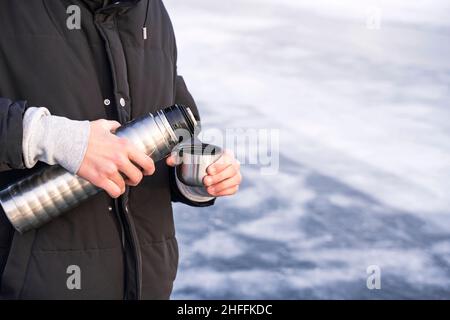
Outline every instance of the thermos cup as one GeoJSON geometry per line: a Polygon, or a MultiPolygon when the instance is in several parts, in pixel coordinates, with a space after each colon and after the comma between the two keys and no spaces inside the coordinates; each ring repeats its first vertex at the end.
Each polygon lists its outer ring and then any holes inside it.
{"type": "Polygon", "coordinates": [[[177,156],[177,163],[180,163],[176,169],[177,178],[184,184],[191,187],[191,190],[195,190],[196,195],[201,196],[207,196],[212,197],[207,192],[202,181],[207,174],[207,168],[219,159],[223,152],[221,148],[217,146],[209,144],[205,144],[198,141],[190,143],[181,144],[174,149],[177,156]]]}

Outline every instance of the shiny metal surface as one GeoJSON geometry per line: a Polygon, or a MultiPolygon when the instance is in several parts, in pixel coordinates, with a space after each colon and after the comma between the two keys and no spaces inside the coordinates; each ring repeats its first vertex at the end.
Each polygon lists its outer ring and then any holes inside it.
{"type": "MultiPolygon", "coordinates": [[[[40,171],[31,176],[17,182],[5,189],[0,191],[0,203],[6,215],[16,229],[22,233],[28,230],[39,227],[65,212],[75,207],[81,202],[100,191],[102,191],[84,179],[70,173],[60,166],[51,166],[40,171]]],[[[172,129],[163,112],[159,111],[155,116],[150,114],[126,124],[115,133],[119,136],[129,139],[155,161],[160,160],[169,154],[178,142],[177,137],[172,129]]],[[[196,121],[190,112],[191,121],[196,121]]]]}
{"type": "Polygon", "coordinates": [[[15,228],[20,232],[24,232],[32,228],[36,228],[42,225],[58,216],[62,213],[74,207],[80,202],[101,191],[85,180],[68,172],[63,168],[59,166],[51,166],[8,187],[7,189],[0,191],[0,202],[7,216],[15,228]]]}
{"type": "Polygon", "coordinates": [[[181,145],[178,149],[178,156],[181,163],[177,168],[177,176],[180,180],[180,181],[189,186],[198,187],[203,187],[203,178],[207,175],[207,171],[208,166],[215,162],[222,155],[222,150],[217,146],[207,144],[203,144],[188,145],[181,145]]]}

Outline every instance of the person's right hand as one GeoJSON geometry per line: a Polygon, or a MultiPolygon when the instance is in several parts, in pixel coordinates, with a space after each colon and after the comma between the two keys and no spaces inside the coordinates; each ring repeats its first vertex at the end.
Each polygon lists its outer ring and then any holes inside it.
{"type": "Polygon", "coordinates": [[[90,135],[87,150],[77,175],[87,180],[96,186],[105,190],[112,198],[117,198],[125,192],[126,184],[136,186],[142,179],[144,175],[153,175],[155,168],[153,160],[142,151],[132,144],[129,140],[115,136],[113,132],[121,126],[117,121],[98,120],[90,123],[90,135]]]}

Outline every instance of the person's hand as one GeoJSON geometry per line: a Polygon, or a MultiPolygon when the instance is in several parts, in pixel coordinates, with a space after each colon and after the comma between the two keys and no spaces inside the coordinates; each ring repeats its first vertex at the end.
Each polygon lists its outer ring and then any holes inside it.
{"type": "Polygon", "coordinates": [[[117,198],[125,192],[126,185],[134,186],[138,185],[144,175],[153,175],[155,168],[153,160],[142,151],[132,144],[129,140],[115,136],[113,132],[121,126],[117,121],[98,120],[90,123],[90,134],[87,150],[77,175],[87,180],[96,186],[104,190],[113,198],[117,198]]]}
{"type": "MultiPolygon", "coordinates": [[[[237,192],[242,181],[242,176],[240,172],[240,164],[231,151],[225,151],[221,157],[207,168],[207,175],[202,179],[207,191],[211,196],[218,197],[233,195],[237,192]]],[[[170,166],[178,165],[176,156],[172,155],[167,158],[166,163],[170,166]]]]}
{"type": "Polygon", "coordinates": [[[231,151],[226,150],[221,157],[207,168],[207,176],[204,177],[203,182],[209,194],[213,196],[218,197],[233,195],[237,192],[242,181],[242,176],[240,172],[240,164],[231,151]]]}

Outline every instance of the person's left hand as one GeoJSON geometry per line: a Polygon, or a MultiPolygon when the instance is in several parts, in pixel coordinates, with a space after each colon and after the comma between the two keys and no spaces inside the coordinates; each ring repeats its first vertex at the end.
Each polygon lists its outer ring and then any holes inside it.
{"type": "MultiPolygon", "coordinates": [[[[203,182],[207,191],[211,196],[218,197],[234,195],[237,192],[242,181],[242,176],[240,172],[240,164],[231,151],[226,150],[219,159],[207,168],[207,175],[204,177],[203,182]]],[[[166,161],[168,165],[173,167],[177,164],[176,161],[175,156],[169,156],[166,161]]]]}

